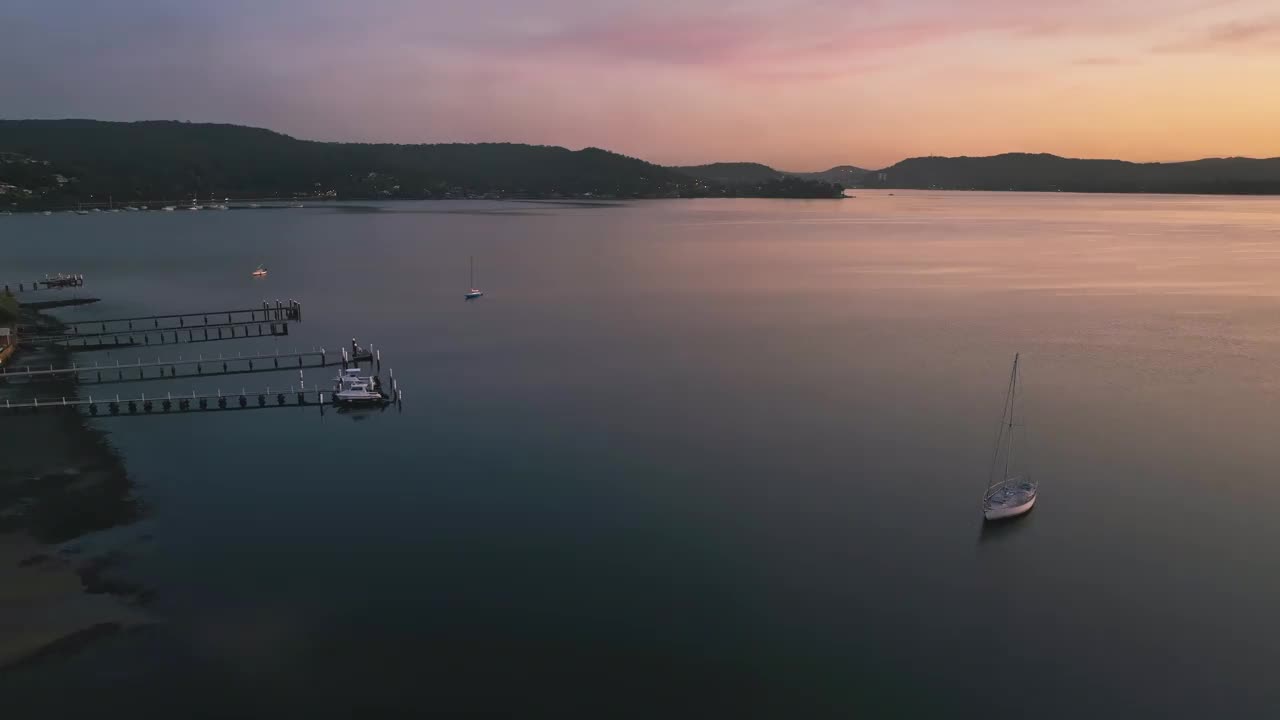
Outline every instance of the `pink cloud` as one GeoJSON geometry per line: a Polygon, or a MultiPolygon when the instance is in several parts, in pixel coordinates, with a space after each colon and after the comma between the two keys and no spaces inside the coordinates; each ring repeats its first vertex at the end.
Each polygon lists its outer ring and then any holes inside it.
{"type": "Polygon", "coordinates": [[[1280,17],[1267,17],[1250,20],[1238,21],[1220,24],[1192,34],[1176,42],[1160,45],[1152,49],[1158,52],[1176,53],[1181,52],[1198,52],[1228,50],[1280,50],[1280,17]]]}
{"type": "Polygon", "coordinates": [[[1072,64],[1080,66],[1113,67],[1116,66],[1137,65],[1138,61],[1131,58],[1127,58],[1111,56],[1094,56],[1079,58],[1071,62],[1072,64]]]}
{"type": "Polygon", "coordinates": [[[531,40],[515,49],[534,55],[573,55],[616,60],[640,60],[678,64],[701,64],[731,61],[749,51],[767,36],[767,28],[758,18],[712,17],[707,16],[656,21],[636,18],[615,18],[608,21],[567,27],[531,40]]]}

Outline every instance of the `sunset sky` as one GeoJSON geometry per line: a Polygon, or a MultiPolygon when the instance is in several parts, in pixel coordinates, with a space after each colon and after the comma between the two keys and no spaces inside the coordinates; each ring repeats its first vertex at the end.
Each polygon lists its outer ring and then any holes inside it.
{"type": "Polygon", "coordinates": [[[192,119],[263,126],[308,139],[411,142],[504,141],[603,147],[668,165],[750,159],[790,170],[820,169],[841,163],[880,168],[908,156],[1040,151],[1072,156],[1171,161],[1221,155],[1280,156],[1280,4],[1273,0],[1081,0],[1039,3],[1020,0],[745,0],[448,0],[221,0],[197,3],[154,0],[5,0],[0,25],[0,118],[192,119]]]}

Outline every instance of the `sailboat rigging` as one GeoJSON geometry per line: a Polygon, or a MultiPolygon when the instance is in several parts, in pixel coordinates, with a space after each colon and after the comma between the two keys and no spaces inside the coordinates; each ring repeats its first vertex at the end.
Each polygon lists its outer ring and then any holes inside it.
{"type": "Polygon", "coordinates": [[[476,288],[474,278],[474,256],[470,256],[470,290],[463,296],[468,300],[474,299],[484,295],[483,291],[476,288]]]}
{"type": "Polygon", "coordinates": [[[1015,421],[1016,405],[1019,383],[1019,355],[1015,354],[1006,397],[996,441],[994,455],[983,502],[984,520],[991,521],[1015,517],[1030,511],[1036,502],[1038,487],[1028,473],[1016,474],[1014,462],[1014,444],[1017,426],[1015,421]]]}

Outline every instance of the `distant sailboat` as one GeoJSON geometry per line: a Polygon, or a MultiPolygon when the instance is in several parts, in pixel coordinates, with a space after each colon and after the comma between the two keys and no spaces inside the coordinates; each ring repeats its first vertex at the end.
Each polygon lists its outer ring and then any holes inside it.
{"type": "Polygon", "coordinates": [[[1030,511],[1036,502],[1038,486],[1028,473],[1010,474],[1013,467],[1015,431],[1018,426],[1015,421],[1015,415],[1019,376],[1018,371],[1019,355],[1015,355],[996,443],[995,451],[983,503],[984,520],[992,521],[1015,517],[1030,511]]]}
{"type": "Polygon", "coordinates": [[[259,277],[263,277],[267,276],[268,272],[263,265],[259,265],[251,274],[255,278],[259,277]]]}
{"type": "Polygon", "coordinates": [[[470,256],[470,288],[464,297],[469,300],[483,296],[484,292],[475,287],[474,276],[474,256],[470,256]]]}

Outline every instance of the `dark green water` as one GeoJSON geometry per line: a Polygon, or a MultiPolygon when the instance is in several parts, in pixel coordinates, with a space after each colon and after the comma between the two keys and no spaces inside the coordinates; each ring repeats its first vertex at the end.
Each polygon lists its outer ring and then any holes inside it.
{"type": "MultiPolygon", "coordinates": [[[[287,339],[159,349],[159,355],[343,346],[353,335],[380,348],[406,393],[404,409],[356,418],[308,409],[96,420],[120,451],[152,516],[124,532],[154,536],[134,549],[128,570],[157,591],[151,609],[163,624],[99,642],[73,658],[0,677],[11,717],[120,712],[162,717],[428,714],[838,717],[1261,717],[1280,709],[1276,606],[1280,447],[1274,440],[1280,385],[1280,200],[1244,198],[987,194],[866,193],[851,201],[678,201],[599,206],[468,202],[388,205],[371,212],[341,209],[0,217],[6,279],[76,270],[102,304],[60,313],[69,319],[247,306],[266,298],[301,299],[306,317],[287,339]],[[1023,352],[1030,467],[1041,483],[1040,505],[1024,520],[984,533],[979,503],[1013,352],[1023,352]],[[469,255],[476,256],[482,301],[463,303],[469,255]],[[271,269],[265,282],[248,277],[259,262],[271,269]]],[[[150,393],[291,386],[297,374],[145,384],[150,393]]]]}

